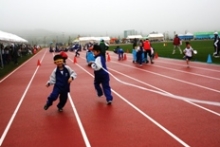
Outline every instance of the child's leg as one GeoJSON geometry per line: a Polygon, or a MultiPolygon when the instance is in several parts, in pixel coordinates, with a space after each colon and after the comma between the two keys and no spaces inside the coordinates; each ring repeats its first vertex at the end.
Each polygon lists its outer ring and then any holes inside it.
{"type": "Polygon", "coordinates": [[[44,107],[45,111],[46,110],[53,104],[53,100],[54,101],[58,98],[59,94],[59,92],[55,87],[52,92],[48,98],[48,99],[45,106],[44,107]]]}
{"type": "Polygon", "coordinates": [[[67,101],[68,96],[68,92],[64,92],[60,94],[60,98],[59,96],[60,101],[57,106],[59,109],[62,109],[65,105],[67,101]]]}
{"type": "Polygon", "coordinates": [[[99,81],[95,79],[94,84],[94,86],[97,92],[97,94],[99,97],[103,95],[103,92],[100,86],[100,82],[99,81]]]}
{"type": "Polygon", "coordinates": [[[106,76],[106,78],[103,78],[102,85],[103,89],[107,102],[110,101],[114,100],[113,99],[112,95],[111,94],[111,88],[109,84],[109,80],[110,82],[109,77],[110,76],[106,76]]]}

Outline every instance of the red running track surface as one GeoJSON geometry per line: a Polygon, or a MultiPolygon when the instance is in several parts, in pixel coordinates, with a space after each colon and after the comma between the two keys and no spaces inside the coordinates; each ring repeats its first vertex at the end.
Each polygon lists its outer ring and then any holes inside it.
{"type": "Polygon", "coordinates": [[[9,76],[0,81],[0,87],[1,91],[0,100],[0,147],[10,147],[14,146],[23,147],[27,146],[36,147],[42,146],[45,147],[57,146],[55,147],[70,147],[74,146],[81,147],[85,146],[104,147],[119,147],[176,146],[197,146],[204,147],[211,146],[215,147],[220,146],[220,99],[220,89],[219,85],[220,75],[220,66],[210,64],[194,62],[190,62],[190,68],[187,68],[184,61],[160,58],[155,59],[155,64],[147,64],[140,67],[132,62],[132,56],[127,54],[127,61],[117,61],[117,55],[110,51],[111,61],[107,63],[109,71],[114,77],[111,76],[110,84],[112,88],[113,102],[111,106],[106,105],[105,97],[97,98],[93,83],[93,70],[86,65],[85,52],[81,52],[81,56],[77,60],[77,64],[73,64],[74,53],[68,52],[69,59],[67,63],[77,74],[77,78],[72,83],[68,101],[62,113],[58,112],[56,107],[57,101],[46,111],[43,108],[47,97],[52,90],[52,87],[46,88],[45,85],[52,71],[55,67],[52,60],[53,54],[49,53],[48,49],[44,49],[37,54],[9,76]],[[37,60],[41,60],[41,66],[37,66],[37,60]],[[175,99],[180,97],[185,99],[175,99]]]}

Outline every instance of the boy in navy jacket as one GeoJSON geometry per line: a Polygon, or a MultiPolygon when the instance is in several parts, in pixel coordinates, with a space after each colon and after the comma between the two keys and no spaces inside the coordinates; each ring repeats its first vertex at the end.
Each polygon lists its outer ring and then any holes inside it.
{"type": "Polygon", "coordinates": [[[63,57],[60,55],[55,55],[54,58],[54,64],[58,66],[53,70],[49,80],[46,85],[48,88],[50,85],[54,85],[53,90],[48,99],[44,108],[46,110],[49,108],[58,97],[59,95],[59,100],[60,100],[57,106],[58,107],[58,111],[63,111],[63,107],[65,106],[68,96],[68,92],[70,91],[70,83],[76,78],[76,74],[69,66],[65,65],[64,64],[63,57]]]}
{"type": "Polygon", "coordinates": [[[105,59],[101,53],[101,47],[98,45],[94,45],[92,50],[95,56],[95,60],[96,61],[92,62],[91,66],[94,70],[94,77],[95,75],[94,81],[94,85],[97,92],[97,94],[100,98],[103,94],[103,91],[106,99],[107,103],[109,106],[112,102],[113,98],[111,94],[111,88],[109,84],[110,79],[107,70],[106,63],[105,59]],[[100,84],[102,84],[102,88],[101,88],[100,84]],[[103,90],[101,89],[103,88],[103,90]]]}

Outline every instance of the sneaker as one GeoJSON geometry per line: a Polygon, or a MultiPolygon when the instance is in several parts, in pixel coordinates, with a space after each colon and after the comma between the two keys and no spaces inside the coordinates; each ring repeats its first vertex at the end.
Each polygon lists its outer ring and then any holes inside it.
{"type": "Polygon", "coordinates": [[[47,104],[44,106],[44,110],[46,110],[51,106],[47,104]]]}
{"type": "Polygon", "coordinates": [[[107,101],[107,105],[111,105],[112,101],[107,101]]]}
{"type": "Polygon", "coordinates": [[[58,108],[59,113],[60,112],[63,112],[63,109],[62,108],[58,108]]]}

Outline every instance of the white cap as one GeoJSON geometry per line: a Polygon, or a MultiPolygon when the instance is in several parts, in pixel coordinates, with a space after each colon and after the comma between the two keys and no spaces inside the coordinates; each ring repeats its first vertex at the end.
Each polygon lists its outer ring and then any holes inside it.
{"type": "Polygon", "coordinates": [[[214,32],[214,34],[218,34],[218,32],[214,32]]]}

